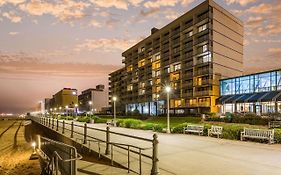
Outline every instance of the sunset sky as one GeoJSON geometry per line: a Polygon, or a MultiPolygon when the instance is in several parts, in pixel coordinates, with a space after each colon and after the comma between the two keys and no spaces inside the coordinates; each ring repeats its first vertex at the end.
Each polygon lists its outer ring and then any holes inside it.
{"type": "MultiPolygon", "coordinates": [[[[150,34],[150,28],[155,27],[160,28],[172,21],[176,18],[202,2],[204,0],[85,0],[81,1],[71,0],[53,0],[49,1],[39,0],[0,0],[0,112],[24,112],[34,107],[39,100],[49,97],[64,87],[78,88],[79,92],[87,88],[94,87],[98,84],[103,84],[107,85],[108,73],[121,67],[121,54],[124,50],[150,34]]],[[[214,0],[220,5],[234,14],[242,20],[245,26],[244,69],[246,73],[271,69],[281,68],[281,0],[214,0]]]]}

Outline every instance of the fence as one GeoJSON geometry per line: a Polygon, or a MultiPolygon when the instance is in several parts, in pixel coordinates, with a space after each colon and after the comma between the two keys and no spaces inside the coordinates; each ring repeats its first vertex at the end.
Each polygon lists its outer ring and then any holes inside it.
{"type": "Polygon", "coordinates": [[[103,144],[105,145],[104,154],[108,156],[111,160],[111,163],[113,166],[114,158],[119,156],[114,156],[114,150],[117,155],[116,147],[117,149],[125,151],[127,154],[127,168],[129,173],[132,170],[130,166],[130,160],[131,154],[137,155],[139,164],[138,173],[142,175],[142,157],[148,158],[152,161],[152,165],[150,175],[159,175],[158,162],[159,162],[158,157],[158,138],[157,134],[154,134],[152,139],[145,138],[111,131],[109,126],[106,127],[106,129],[101,129],[87,126],[87,124],[82,125],[76,124],[72,121],[67,122],[64,120],[60,121],[60,120],[48,117],[32,117],[32,120],[59,132],[65,135],[69,134],[70,138],[74,139],[76,142],[79,141],[90,148],[91,144],[96,144],[99,156],[101,156],[101,145],[103,144]],[[124,144],[125,140],[133,139],[145,142],[152,146],[147,147],[143,147],[135,146],[139,144],[133,144],[125,143],[124,144]],[[105,139],[100,138],[89,135],[89,131],[96,131],[105,134],[105,139]],[[111,137],[112,135],[125,137],[122,140],[123,143],[120,143],[111,141],[111,137]],[[150,149],[152,151],[148,154],[147,154],[150,149]],[[76,138],[73,136],[77,136],[76,138]]]}
{"type": "Polygon", "coordinates": [[[69,175],[76,175],[77,170],[76,165],[76,160],[83,158],[77,152],[76,148],[72,146],[59,142],[43,137],[39,135],[38,134],[37,145],[39,152],[39,156],[40,154],[42,158],[43,156],[44,161],[47,161],[46,168],[45,166],[45,171],[49,173],[49,174],[53,174],[58,175],[58,174],[69,175]]]}

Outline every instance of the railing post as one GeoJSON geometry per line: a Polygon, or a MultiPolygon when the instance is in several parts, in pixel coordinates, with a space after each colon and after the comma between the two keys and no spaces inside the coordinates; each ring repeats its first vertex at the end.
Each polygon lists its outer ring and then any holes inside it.
{"type": "Polygon", "coordinates": [[[69,137],[73,138],[73,136],[74,124],[72,120],[71,125],[71,136],[69,137]]]}
{"type": "Polygon", "coordinates": [[[64,134],[65,126],[65,121],[63,120],[62,133],[63,134],[64,134]]]}
{"type": "Polygon", "coordinates": [[[52,118],[52,129],[54,129],[54,118],[52,118]]]}
{"type": "Polygon", "coordinates": [[[51,125],[51,118],[47,119],[49,120],[49,128],[51,125]]]}
{"type": "Polygon", "coordinates": [[[57,125],[56,123],[57,127],[56,125],[56,131],[58,131],[59,124],[59,120],[57,118],[57,125]]]}
{"type": "Polygon", "coordinates": [[[87,124],[85,122],[84,127],[84,142],[82,143],[86,144],[87,142],[86,138],[87,140],[87,124]]]}
{"type": "Polygon", "coordinates": [[[110,153],[109,148],[110,136],[109,129],[110,131],[110,127],[108,125],[106,128],[106,145],[105,154],[108,155],[109,155],[109,151],[110,153]]]}
{"type": "Polygon", "coordinates": [[[152,164],[151,175],[159,175],[158,162],[159,161],[158,158],[158,138],[157,134],[154,134],[153,137],[153,147],[152,164]]]}

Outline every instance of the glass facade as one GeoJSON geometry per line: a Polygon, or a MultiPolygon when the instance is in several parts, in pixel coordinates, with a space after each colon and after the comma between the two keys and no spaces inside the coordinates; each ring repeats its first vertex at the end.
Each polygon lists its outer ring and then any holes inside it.
{"type": "Polygon", "coordinates": [[[281,112],[281,70],[274,70],[276,71],[266,72],[260,73],[226,79],[220,81],[220,97],[217,101],[217,104],[220,105],[220,113],[232,112],[231,113],[235,112],[242,113],[246,112],[255,113],[259,115],[268,113],[272,113],[281,112]]]}
{"type": "Polygon", "coordinates": [[[222,80],[220,82],[220,94],[221,96],[225,95],[229,95],[244,94],[250,93],[267,92],[272,91],[281,90],[281,70],[277,70],[277,71],[268,72],[255,74],[256,75],[251,75],[238,77],[222,80]]]}

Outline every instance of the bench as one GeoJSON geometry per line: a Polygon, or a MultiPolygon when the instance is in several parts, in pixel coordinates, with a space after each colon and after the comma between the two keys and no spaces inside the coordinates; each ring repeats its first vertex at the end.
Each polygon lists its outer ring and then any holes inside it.
{"type": "Polygon", "coordinates": [[[186,125],[188,126],[183,128],[183,133],[189,133],[187,132],[194,133],[198,133],[199,135],[203,135],[204,127],[205,126],[197,125],[186,125]]]}
{"type": "Polygon", "coordinates": [[[281,121],[271,121],[268,123],[268,127],[271,128],[280,128],[281,126],[281,121]]]}
{"type": "Polygon", "coordinates": [[[269,145],[270,144],[274,143],[274,130],[255,129],[244,128],[244,131],[241,132],[241,140],[242,142],[244,138],[262,139],[265,139],[269,141],[269,145]]]}
{"type": "Polygon", "coordinates": [[[208,131],[208,136],[214,135],[218,135],[217,136],[219,139],[221,134],[222,136],[222,133],[223,127],[221,126],[216,126],[212,125],[210,130],[209,128],[208,131]]]}
{"type": "Polygon", "coordinates": [[[112,126],[114,126],[114,122],[115,123],[113,119],[111,120],[107,120],[106,124],[112,126]]]}

